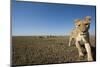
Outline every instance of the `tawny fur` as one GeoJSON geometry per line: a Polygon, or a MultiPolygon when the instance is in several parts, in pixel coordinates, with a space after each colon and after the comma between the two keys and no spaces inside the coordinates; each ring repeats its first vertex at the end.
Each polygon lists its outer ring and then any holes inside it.
{"type": "Polygon", "coordinates": [[[77,19],[73,22],[75,22],[75,29],[71,32],[69,40],[69,47],[71,44],[72,39],[76,40],[75,41],[75,44],[78,49],[79,54],[79,58],[81,56],[85,56],[84,55],[82,51],[80,41],[83,41],[85,48],[87,52],[87,60],[89,61],[93,61],[93,59],[90,45],[89,34],[88,30],[89,30],[91,18],[90,16],[86,16],[83,20],[77,19]]]}

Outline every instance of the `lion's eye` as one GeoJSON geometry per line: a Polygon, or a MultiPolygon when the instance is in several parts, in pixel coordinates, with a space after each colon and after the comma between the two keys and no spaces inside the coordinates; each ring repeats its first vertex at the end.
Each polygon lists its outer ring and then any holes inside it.
{"type": "Polygon", "coordinates": [[[87,25],[89,24],[84,24],[87,25]]]}

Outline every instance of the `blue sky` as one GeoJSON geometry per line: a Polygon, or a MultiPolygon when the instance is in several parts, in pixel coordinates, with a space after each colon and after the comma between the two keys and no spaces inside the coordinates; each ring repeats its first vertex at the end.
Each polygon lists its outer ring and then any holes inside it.
{"type": "Polygon", "coordinates": [[[29,2],[17,2],[13,1],[12,6],[12,35],[15,36],[23,36],[40,35],[68,35],[74,27],[74,19],[81,18],[79,19],[83,19],[86,16],[90,16],[92,17],[90,29],[90,33],[93,34],[95,33],[95,6],[87,6],[73,5],[65,4],[67,5],[63,4],[49,4],[45,3],[29,2]]]}

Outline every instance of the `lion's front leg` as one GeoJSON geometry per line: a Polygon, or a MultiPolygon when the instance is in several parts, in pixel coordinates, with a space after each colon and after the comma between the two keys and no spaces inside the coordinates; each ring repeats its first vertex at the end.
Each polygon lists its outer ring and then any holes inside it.
{"type": "Polygon", "coordinates": [[[93,61],[92,53],[90,44],[89,35],[88,33],[88,35],[82,38],[84,43],[87,54],[87,57],[88,61],[93,61]]]}
{"type": "Polygon", "coordinates": [[[72,37],[70,35],[69,40],[69,48],[71,45],[72,37]]]}
{"type": "Polygon", "coordinates": [[[76,41],[76,46],[78,50],[79,54],[79,57],[84,56],[84,55],[81,48],[79,41],[76,41]]]}
{"type": "Polygon", "coordinates": [[[85,47],[87,52],[87,55],[88,59],[87,57],[88,61],[93,61],[92,52],[91,53],[91,48],[89,43],[85,43],[85,47]]]}

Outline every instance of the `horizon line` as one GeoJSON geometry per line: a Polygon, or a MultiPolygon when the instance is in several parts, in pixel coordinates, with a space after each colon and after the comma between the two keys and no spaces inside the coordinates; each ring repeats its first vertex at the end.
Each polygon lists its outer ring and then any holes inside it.
{"type": "MultiPolygon", "coordinates": [[[[10,35],[13,36],[70,36],[68,35],[10,35]]],[[[96,34],[90,34],[90,36],[96,36],[96,34]]]]}

